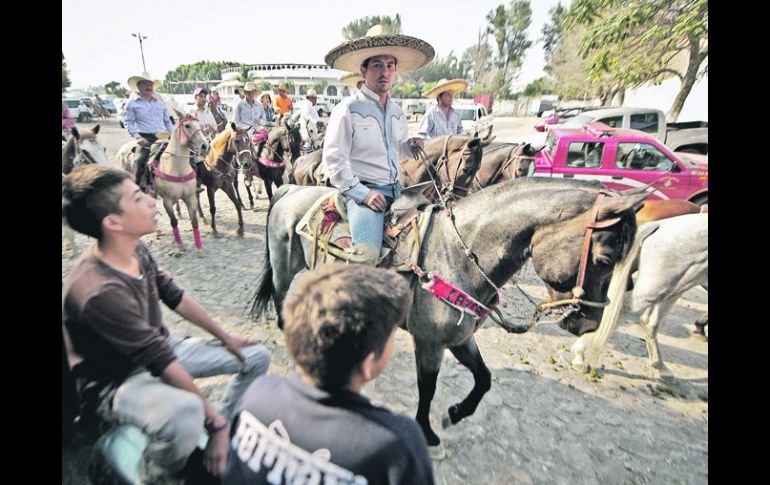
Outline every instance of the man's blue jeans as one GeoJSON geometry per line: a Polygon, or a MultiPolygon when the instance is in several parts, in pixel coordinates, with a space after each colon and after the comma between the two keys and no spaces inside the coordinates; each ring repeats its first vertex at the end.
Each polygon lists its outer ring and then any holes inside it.
{"type": "MultiPolygon", "coordinates": [[[[364,204],[357,203],[354,199],[347,197],[346,206],[351,233],[352,242],[355,244],[367,244],[376,248],[379,254],[382,245],[385,212],[378,212],[373,210],[364,204]]],[[[393,184],[381,185],[370,183],[363,184],[371,189],[376,190],[385,196],[387,204],[387,208],[399,197],[403,188],[399,182],[393,184]]]]}

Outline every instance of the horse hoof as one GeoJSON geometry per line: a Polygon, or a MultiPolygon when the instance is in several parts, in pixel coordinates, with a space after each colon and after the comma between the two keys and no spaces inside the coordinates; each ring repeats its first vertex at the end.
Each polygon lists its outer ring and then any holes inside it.
{"type": "Polygon", "coordinates": [[[245,236],[244,235],[244,230],[241,228],[239,228],[237,232],[237,235],[241,237],[245,236]]]}
{"type": "Polygon", "coordinates": [[[444,450],[444,446],[440,443],[436,446],[428,446],[428,453],[433,461],[437,461],[442,460],[446,457],[446,450],[444,450]]]}
{"type": "Polygon", "coordinates": [[[696,339],[704,342],[708,342],[708,337],[703,333],[701,333],[697,331],[693,331],[692,336],[696,339]]]}
{"type": "Polygon", "coordinates": [[[168,253],[168,256],[171,257],[177,258],[182,256],[183,253],[182,252],[179,248],[168,253]]]}

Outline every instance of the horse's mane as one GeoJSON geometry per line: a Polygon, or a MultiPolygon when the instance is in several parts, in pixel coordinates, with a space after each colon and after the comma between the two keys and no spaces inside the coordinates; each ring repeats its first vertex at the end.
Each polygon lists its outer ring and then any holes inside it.
{"type": "Polygon", "coordinates": [[[206,161],[209,166],[213,167],[217,165],[219,158],[223,156],[227,148],[228,143],[230,139],[235,133],[229,126],[226,130],[224,130],[216,135],[212,142],[210,150],[206,157],[206,161]]]}

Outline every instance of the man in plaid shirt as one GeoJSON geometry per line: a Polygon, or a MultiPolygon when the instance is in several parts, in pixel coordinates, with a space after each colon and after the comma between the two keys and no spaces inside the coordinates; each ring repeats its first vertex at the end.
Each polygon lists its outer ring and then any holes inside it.
{"type": "Polygon", "coordinates": [[[424,93],[425,97],[430,98],[435,97],[438,104],[427,113],[418,131],[418,135],[423,138],[434,138],[446,135],[457,135],[462,133],[462,127],[460,114],[452,108],[454,96],[464,91],[467,87],[467,82],[461,79],[447,80],[442,78],[434,88],[424,93]]]}

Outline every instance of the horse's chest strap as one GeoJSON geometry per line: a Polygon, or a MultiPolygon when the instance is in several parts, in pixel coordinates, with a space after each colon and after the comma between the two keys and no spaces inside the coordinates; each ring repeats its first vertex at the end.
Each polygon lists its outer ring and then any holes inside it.
{"type": "Polygon", "coordinates": [[[270,160],[265,157],[260,157],[259,159],[259,163],[267,167],[272,168],[277,168],[284,167],[285,165],[285,161],[277,162],[270,160]]]}
{"type": "Polygon", "coordinates": [[[500,303],[499,294],[495,292],[495,301],[493,307],[487,307],[466,293],[450,283],[445,281],[436,275],[432,275],[432,281],[422,284],[423,288],[445,303],[455,308],[464,313],[468,313],[479,320],[483,319],[500,303]]]}

